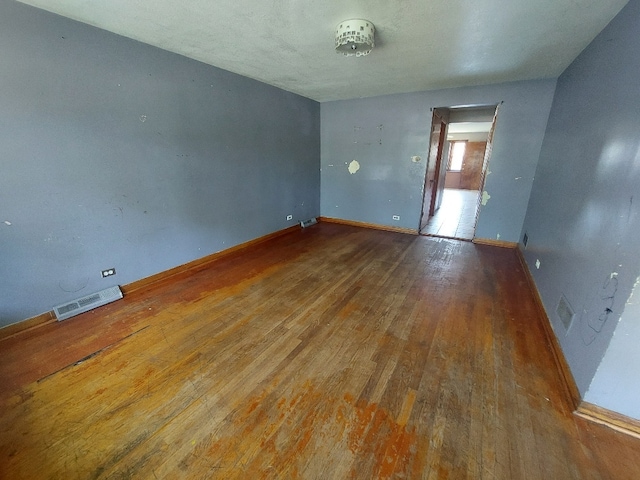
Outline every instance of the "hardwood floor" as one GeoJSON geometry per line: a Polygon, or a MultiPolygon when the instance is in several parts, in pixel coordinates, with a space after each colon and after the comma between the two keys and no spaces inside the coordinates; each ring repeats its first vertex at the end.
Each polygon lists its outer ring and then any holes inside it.
{"type": "Polygon", "coordinates": [[[0,479],[182,478],[295,479],[631,479],[640,477],[640,440],[574,417],[515,251],[465,242],[385,232],[333,224],[321,224],[230,255],[142,292],[134,292],[117,302],[58,324],[47,325],[0,341],[0,479]]]}

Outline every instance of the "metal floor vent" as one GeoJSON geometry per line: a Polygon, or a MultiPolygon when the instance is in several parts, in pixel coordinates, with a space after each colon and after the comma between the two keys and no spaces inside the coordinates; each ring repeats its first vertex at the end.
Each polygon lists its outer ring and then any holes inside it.
{"type": "Polygon", "coordinates": [[[122,298],[124,297],[118,285],[95,293],[62,305],[54,307],[54,312],[58,321],[65,320],[71,317],[122,298]]]}
{"type": "Polygon", "coordinates": [[[314,217],[313,217],[308,220],[300,222],[302,228],[306,228],[313,225],[318,223],[316,218],[314,217]]]}
{"type": "Polygon", "coordinates": [[[566,330],[568,330],[575,315],[573,310],[569,303],[563,294],[560,299],[556,308],[556,311],[566,330]]]}

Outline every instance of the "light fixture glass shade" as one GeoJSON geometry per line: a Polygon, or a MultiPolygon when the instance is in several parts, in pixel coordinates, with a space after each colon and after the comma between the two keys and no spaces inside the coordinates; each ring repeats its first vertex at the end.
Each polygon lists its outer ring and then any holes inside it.
{"type": "Polygon", "coordinates": [[[337,53],[347,56],[361,56],[369,54],[375,45],[374,41],[375,27],[370,21],[361,19],[350,19],[339,23],[336,28],[335,47],[337,53]]]}

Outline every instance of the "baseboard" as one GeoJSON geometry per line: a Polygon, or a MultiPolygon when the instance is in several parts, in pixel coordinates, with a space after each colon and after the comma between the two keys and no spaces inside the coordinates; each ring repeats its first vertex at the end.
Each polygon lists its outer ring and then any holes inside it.
{"type": "Polygon", "coordinates": [[[640,439],[640,421],[613,411],[595,405],[588,402],[582,401],[574,413],[578,416],[593,422],[607,426],[613,429],[640,439]]]}
{"type": "Polygon", "coordinates": [[[7,339],[25,331],[33,329],[57,321],[53,311],[49,311],[31,318],[15,323],[0,328],[0,341],[7,339]]]}
{"type": "Polygon", "coordinates": [[[332,223],[359,227],[392,232],[410,234],[414,235],[418,235],[418,230],[375,224],[364,222],[354,221],[334,218],[328,217],[320,217],[320,222],[332,223]]]}
{"type": "Polygon", "coordinates": [[[548,316],[533,277],[520,248],[516,248],[517,254],[523,269],[530,288],[533,293],[536,306],[543,320],[542,322],[545,333],[553,354],[556,365],[563,379],[563,383],[565,387],[565,391],[567,398],[570,402],[571,410],[576,411],[581,402],[581,396],[576,383],[551,324],[550,318],[548,316]]]}
{"type": "Polygon", "coordinates": [[[220,258],[259,244],[297,230],[301,228],[298,224],[294,226],[268,234],[264,236],[251,240],[187,263],[158,273],[130,283],[120,287],[125,295],[146,289],[155,284],[166,281],[177,275],[203,268],[220,258]]]}
{"type": "Polygon", "coordinates": [[[478,238],[475,238],[471,241],[476,244],[483,245],[497,246],[497,247],[514,249],[518,247],[518,242],[510,242],[498,240],[478,238]]]}
{"type": "MultiPolygon", "coordinates": [[[[300,229],[300,225],[295,225],[243,243],[173,268],[166,270],[145,278],[132,282],[121,287],[123,294],[128,295],[132,293],[146,289],[155,284],[166,281],[177,275],[203,268],[222,257],[256,245],[286,234],[300,229]]],[[[0,341],[24,332],[57,321],[53,311],[49,311],[31,318],[0,328],[0,341]]]]}

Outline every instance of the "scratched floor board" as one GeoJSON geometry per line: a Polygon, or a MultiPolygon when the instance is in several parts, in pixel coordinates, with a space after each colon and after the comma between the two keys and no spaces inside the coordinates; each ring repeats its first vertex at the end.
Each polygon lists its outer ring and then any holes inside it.
{"type": "Polygon", "coordinates": [[[640,441],[573,416],[522,269],[514,251],[458,241],[391,233],[332,224],[321,224],[252,247],[178,275],[93,312],[0,341],[0,478],[21,479],[195,478],[246,479],[551,479],[640,479],[640,441]]]}

